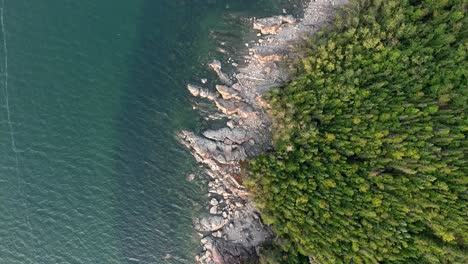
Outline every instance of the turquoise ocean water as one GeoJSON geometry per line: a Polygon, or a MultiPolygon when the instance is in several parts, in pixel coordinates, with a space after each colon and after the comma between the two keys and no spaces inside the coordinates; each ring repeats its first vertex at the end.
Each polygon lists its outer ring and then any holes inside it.
{"type": "Polygon", "coordinates": [[[249,35],[245,18],[270,14],[290,5],[285,0],[13,0],[1,0],[0,61],[0,264],[109,263],[191,263],[198,246],[198,239],[192,229],[192,219],[207,201],[201,184],[187,182],[184,176],[196,166],[194,160],[177,142],[174,136],[179,129],[199,130],[204,123],[198,113],[192,109],[190,99],[185,89],[186,82],[212,76],[203,65],[220,54],[215,52],[222,40],[230,41],[228,51],[242,50],[242,37],[249,35]]]}

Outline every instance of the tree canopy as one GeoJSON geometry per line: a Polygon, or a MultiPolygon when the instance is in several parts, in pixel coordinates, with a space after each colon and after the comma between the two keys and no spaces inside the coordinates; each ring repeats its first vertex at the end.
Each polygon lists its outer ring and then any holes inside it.
{"type": "Polygon", "coordinates": [[[272,91],[268,98],[272,105],[271,114],[274,120],[275,150],[251,161],[249,169],[251,174],[248,184],[267,224],[271,224],[278,236],[278,242],[284,251],[311,257],[322,263],[468,263],[467,245],[468,233],[467,182],[467,130],[468,75],[467,4],[464,0],[363,0],[350,3],[338,14],[334,25],[315,35],[307,45],[307,56],[302,59],[296,79],[285,87],[272,91]]]}

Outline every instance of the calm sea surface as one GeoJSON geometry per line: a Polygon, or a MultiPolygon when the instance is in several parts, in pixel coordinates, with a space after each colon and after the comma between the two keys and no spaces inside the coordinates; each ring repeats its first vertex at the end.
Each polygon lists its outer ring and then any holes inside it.
{"type": "Polygon", "coordinates": [[[289,5],[287,0],[35,0],[1,0],[0,66],[0,263],[11,264],[98,263],[192,263],[199,242],[192,230],[191,220],[206,203],[205,192],[200,184],[186,182],[185,175],[196,166],[194,160],[177,142],[174,135],[180,129],[199,130],[204,123],[198,113],[192,109],[190,99],[185,89],[186,82],[212,76],[202,65],[221,54],[215,52],[221,41],[230,41],[227,53],[243,47],[242,36],[248,36],[246,17],[267,15],[289,5]]]}

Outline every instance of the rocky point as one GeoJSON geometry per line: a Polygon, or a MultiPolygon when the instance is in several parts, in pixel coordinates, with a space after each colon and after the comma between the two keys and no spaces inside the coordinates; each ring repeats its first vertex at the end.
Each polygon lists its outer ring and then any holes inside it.
{"type": "MultiPolygon", "coordinates": [[[[299,56],[293,47],[330,22],[337,6],[344,4],[346,0],[315,0],[308,3],[305,8],[303,17],[299,19],[289,15],[283,15],[253,20],[253,28],[259,31],[259,38],[256,45],[249,49],[249,57],[246,66],[228,74],[223,71],[222,63],[216,59],[208,65],[220,79],[214,90],[204,86],[206,79],[199,85],[188,84],[188,91],[194,96],[211,100],[223,115],[229,119],[225,127],[215,130],[206,130],[201,135],[188,131],[181,131],[178,136],[180,140],[191,152],[197,161],[205,165],[205,171],[211,180],[209,184],[209,216],[194,220],[194,226],[201,237],[202,251],[196,258],[197,263],[236,264],[247,260],[254,261],[258,258],[258,250],[264,243],[273,239],[274,235],[268,226],[263,224],[260,214],[251,200],[249,194],[240,179],[243,162],[272,148],[271,120],[266,112],[268,105],[263,99],[263,95],[273,88],[283,86],[293,78],[290,69],[279,62],[299,56]]],[[[193,180],[195,176],[189,175],[189,179],[193,180]]]]}

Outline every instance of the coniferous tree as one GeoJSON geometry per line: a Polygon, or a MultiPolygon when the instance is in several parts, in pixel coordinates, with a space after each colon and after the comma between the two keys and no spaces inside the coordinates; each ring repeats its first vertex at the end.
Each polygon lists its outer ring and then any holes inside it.
{"type": "Polygon", "coordinates": [[[467,199],[467,131],[468,74],[467,5],[464,0],[355,0],[340,12],[333,27],[316,34],[307,46],[308,54],[301,62],[298,77],[285,88],[272,91],[269,97],[275,122],[275,151],[259,157],[250,163],[251,178],[248,185],[256,196],[256,202],[264,214],[264,221],[272,226],[280,238],[280,244],[284,251],[297,255],[312,256],[321,263],[467,263],[468,216],[467,199]]]}

